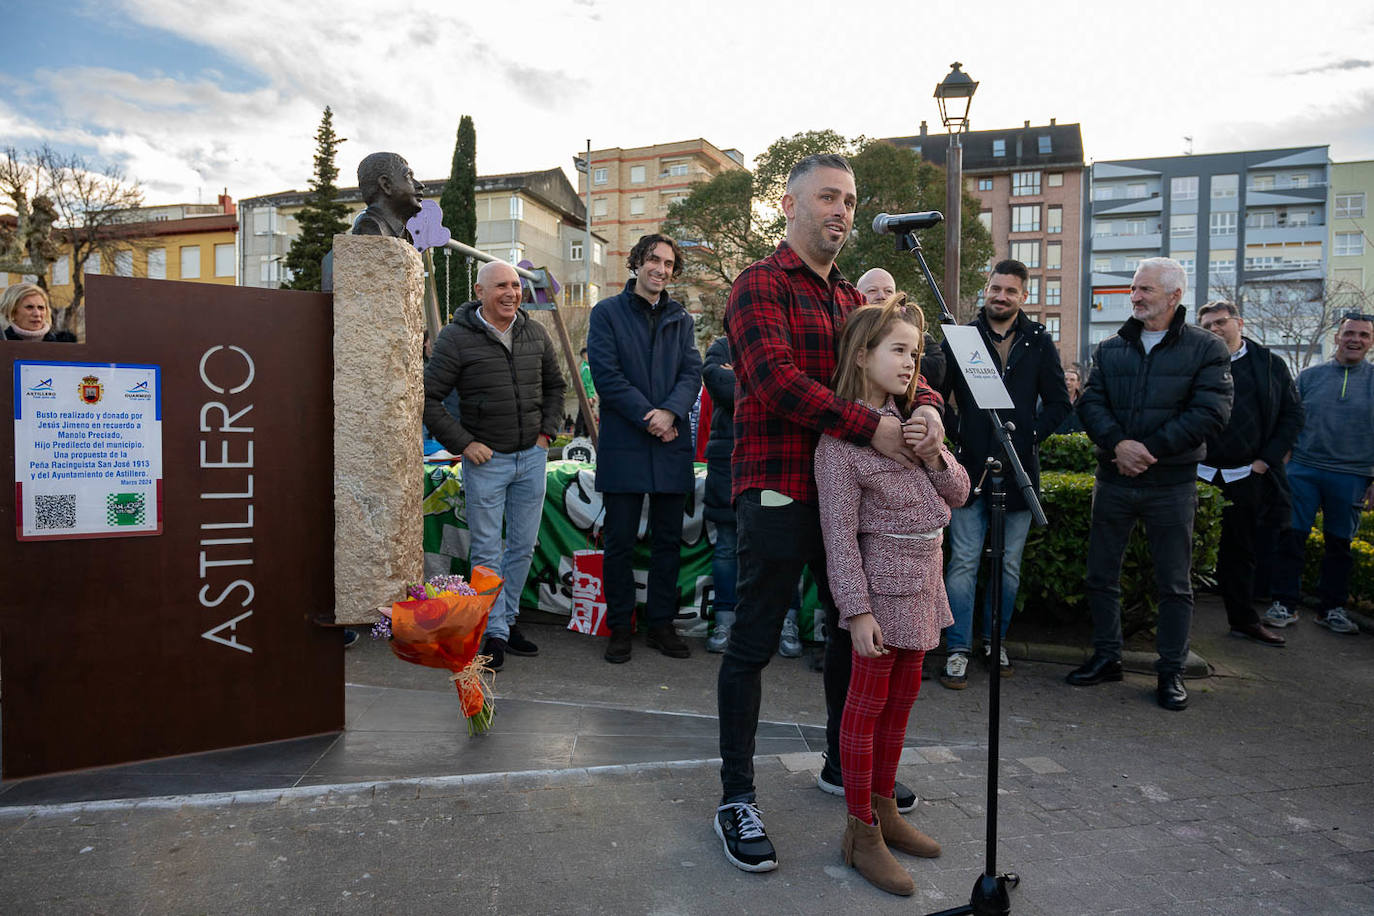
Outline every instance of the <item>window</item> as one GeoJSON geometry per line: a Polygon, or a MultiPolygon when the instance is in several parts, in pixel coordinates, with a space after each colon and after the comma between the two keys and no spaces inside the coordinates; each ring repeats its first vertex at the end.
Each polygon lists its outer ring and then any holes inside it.
{"type": "Polygon", "coordinates": [[[1107,185],[1094,185],[1093,190],[1093,198],[1095,201],[1110,200],[1114,198],[1114,187],[1107,185]]]}
{"type": "Polygon", "coordinates": [[[642,216],[645,212],[645,199],[640,196],[636,196],[629,199],[629,214],[633,216],[642,216]]]}
{"type": "Polygon", "coordinates": [[[1041,172],[1037,171],[1025,171],[1021,172],[1014,172],[1012,176],[1012,196],[1027,196],[1040,194],[1041,172]]]}
{"type": "Polygon", "coordinates": [[[593,263],[600,265],[603,261],[603,245],[599,242],[593,242],[593,263]]]}
{"type": "Polygon", "coordinates": [[[512,220],[523,220],[523,199],[518,196],[513,195],[510,199],[509,206],[509,218],[512,220]]]}
{"type": "Polygon", "coordinates": [[[133,277],[133,254],[131,250],[116,251],[113,259],[114,267],[114,275],[121,277],[133,277]]]}
{"type": "Polygon", "coordinates": [[[1196,214],[1179,214],[1170,216],[1170,237],[1191,236],[1196,235],[1196,214]]]}
{"type": "Polygon", "coordinates": [[[1026,284],[1026,291],[1025,304],[1031,305],[1040,303],[1040,277],[1031,277],[1026,284]]]}
{"type": "Polygon", "coordinates": [[[661,205],[665,212],[670,209],[673,205],[682,203],[688,199],[688,195],[684,194],[674,194],[670,196],[662,198],[661,205]]]}
{"type": "Polygon", "coordinates": [[[645,166],[640,165],[630,167],[630,183],[635,184],[643,184],[646,179],[646,171],[645,166]]]}
{"type": "MultiPolygon", "coordinates": [[[[1062,290],[1062,280],[1052,279],[1046,281],[1046,287],[1045,304],[1048,306],[1057,306],[1061,304],[1062,290]]],[[[1056,334],[1054,340],[1058,340],[1057,332],[1056,334]]],[[[1057,323],[1058,319],[1052,319],[1057,323]]]]}
{"type": "Polygon", "coordinates": [[[1336,232],[1334,236],[1334,255],[1339,256],[1362,255],[1364,251],[1364,241],[1362,232],[1356,231],[1354,232],[1336,232]]]}
{"type": "Polygon", "coordinates": [[[1193,282],[1195,273],[1195,252],[1176,252],[1172,256],[1183,268],[1190,283],[1193,282]]]}
{"type": "Polygon", "coordinates": [[[1052,139],[1050,135],[1040,135],[1038,138],[1038,153],[1041,155],[1049,155],[1052,151],[1052,139]]]}
{"type": "Polygon", "coordinates": [[[147,256],[147,277],[155,279],[166,279],[166,248],[156,248],[148,251],[147,256]]]}
{"type": "Polygon", "coordinates": [[[233,277],[235,273],[235,247],[233,243],[224,243],[214,245],[215,277],[233,277]]]}
{"type": "Polygon", "coordinates": [[[1237,214],[1233,212],[1215,212],[1210,215],[1210,225],[1209,232],[1211,236],[1233,235],[1237,232],[1237,214]]]}
{"type": "Polygon", "coordinates": [[[993,188],[993,178],[979,178],[977,181],[977,191],[991,191],[993,188]]]}
{"type": "Polygon", "coordinates": [[[1057,270],[1062,269],[1062,242],[1048,242],[1046,249],[1046,268],[1052,270],[1057,270]]]}
{"type": "Polygon", "coordinates": [[[1312,211],[1304,210],[1297,210],[1295,211],[1288,211],[1286,224],[1290,227],[1305,227],[1309,225],[1312,217],[1312,211]]]}
{"type": "Polygon", "coordinates": [[[1309,186],[1310,176],[1305,173],[1299,173],[1291,176],[1290,181],[1290,187],[1297,188],[1305,188],[1309,186]]]}
{"type": "Polygon", "coordinates": [[[1048,187],[1063,187],[1063,173],[1049,173],[1047,176],[1047,183],[1048,187]]]}
{"type": "Polygon", "coordinates": [[[1047,212],[1047,225],[1046,229],[1048,233],[1058,233],[1062,232],[1063,218],[1063,208],[1060,206],[1049,206],[1047,212]]]}
{"type": "Polygon", "coordinates": [[[607,216],[607,201],[604,197],[593,200],[593,214],[594,218],[603,218],[607,216]]]}
{"type": "Polygon", "coordinates": [[[253,226],[255,235],[268,235],[277,233],[277,211],[275,207],[268,207],[253,210],[253,226]]]}
{"type": "Polygon", "coordinates": [[[1173,177],[1170,184],[1170,194],[1172,200],[1189,200],[1198,198],[1199,180],[1197,176],[1173,177]]]}
{"type": "Polygon", "coordinates": [[[1123,269],[1129,272],[1133,272],[1138,269],[1141,259],[1138,257],[1125,257],[1123,260],[1123,269]]]}
{"type": "Polygon", "coordinates": [[[1365,217],[1366,197],[1365,192],[1335,194],[1334,218],[1361,218],[1365,217]]]}
{"type": "Polygon", "coordinates": [[[569,247],[569,261],[579,261],[583,260],[584,247],[582,241],[571,241],[569,247]]]}
{"type": "Polygon", "coordinates": [[[689,168],[687,162],[675,162],[667,164],[665,171],[669,177],[684,177],[688,175],[689,168]]]}
{"type": "Polygon", "coordinates": [[[593,169],[593,184],[599,185],[606,184],[608,180],[608,169],[604,167],[593,169]]]}
{"type": "MultiPolygon", "coordinates": [[[[1060,333],[1061,318],[1058,316],[1047,316],[1045,320],[1046,330],[1057,344],[1060,340],[1060,333]]],[[[1050,292],[1047,284],[1046,304],[1057,304],[1057,298],[1054,303],[1049,302],[1050,292]]],[[[1058,293],[1057,286],[1059,281],[1050,281],[1056,285],[1055,296],[1057,297],[1058,293]]]]}
{"type": "Polygon", "coordinates": [[[1276,211],[1270,210],[1263,210],[1261,211],[1253,211],[1247,215],[1246,224],[1247,228],[1264,229],[1271,229],[1277,227],[1277,216],[1276,211]]]}
{"type": "Polygon", "coordinates": [[[1006,143],[1005,139],[997,139],[993,141],[992,148],[992,155],[995,157],[1005,157],[1006,153],[1006,143]]]}
{"type": "Polygon", "coordinates": [[[85,262],[84,267],[83,274],[98,274],[102,273],[102,257],[100,252],[94,251],[89,254],[85,262]]]}
{"type": "Polygon", "coordinates": [[[1012,221],[1011,232],[1040,231],[1040,213],[1041,209],[1039,205],[1021,205],[1012,207],[1012,221]]]}
{"type": "Polygon", "coordinates": [[[1098,257],[1093,259],[1093,270],[1099,272],[1104,272],[1112,270],[1110,257],[1098,257]]]}
{"type": "Polygon", "coordinates": [[[1234,174],[1212,176],[1211,181],[1211,198],[1215,199],[1236,198],[1238,190],[1238,176],[1234,174]]]}
{"type": "Polygon", "coordinates": [[[1095,220],[1093,224],[1093,237],[1110,237],[1114,235],[1112,223],[1108,221],[1099,220],[1095,220]]]}
{"type": "Polygon", "coordinates": [[[1124,222],[1124,230],[1123,234],[1129,236],[1142,236],[1146,234],[1146,219],[1129,219],[1124,222]]]}
{"type": "Polygon", "coordinates": [[[260,282],[272,284],[276,284],[280,282],[280,278],[279,263],[274,259],[267,256],[262,256],[260,266],[260,282]]]}
{"type": "Polygon", "coordinates": [[[180,278],[184,280],[201,278],[201,257],[199,244],[192,246],[181,246],[180,251],[180,278]]]}
{"type": "Polygon", "coordinates": [[[52,264],[51,273],[53,286],[60,286],[69,284],[71,282],[70,273],[70,263],[69,256],[64,254],[55,260],[52,264]]]}
{"type": "Polygon", "coordinates": [[[992,229],[992,225],[993,215],[991,210],[984,210],[979,213],[979,221],[991,235],[992,229]]]}
{"type": "Polygon", "coordinates": [[[523,245],[518,243],[507,251],[506,259],[510,264],[518,266],[524,258],[524,252],[523,245]]]}
{"type": "Polygon", "coordinates": [[[1138,199],[1147,197],[1147,186],[1145,182],[1129,182],[1126,187],[1128,199],[1138,199]]]}
{"type": "Polygon", "coordinates": [[[1033,268],[1040,266],[1040,241],[1031,241],[1021,242],[1013,241],[1010,245],[1011,258],[1020,261],[1028,267],[1033,268]]]}

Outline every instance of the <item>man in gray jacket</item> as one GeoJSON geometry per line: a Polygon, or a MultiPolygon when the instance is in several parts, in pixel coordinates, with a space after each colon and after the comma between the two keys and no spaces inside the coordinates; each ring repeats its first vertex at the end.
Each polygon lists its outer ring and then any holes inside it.
{"type": "Polygon", "coordinates": [[[1098,459],[1087,560],[1086,590],[1093,621],[1094,654],[1087,663],[1068,674],[1068,683],[1079,687],[1121,680],[1120,570],[1127,541],[1137,519],[1143,520],[1153,556],[1159,601],[1156,643],[1157,701],[1166,709],[1183,710],[1189,699],[1181,677],[1188,651],[1193,604],[1191,573],[1193,523],[1196,507],[1196,464],[1205,455],[1205,440],[1223,428],[1231,413],[1233,389],[1228,349],[1217,336],[1188,323],[1182,302],[1187,276],[1177,260],[1153,257],[1140,262],[1131,286],[1132,317],[1093,353],[1091,374],[1077,408],[1087,434],[1097,447],[1098,459]]]}
{"type": "Polygon", "coordinates": [[[463,304],[439,336],[425,374],[425,424],[447,451],[462,455],[462,480],[470,542],[469,563],[494,569],[504,580],[501,596],[490,612],[482,651],[492,657],[491,667],[500,671],[506,655],[535,656],[538,650],[515,623],[539,528],[546,485],[547,450],[561,423],[565,385],[548,332],[520,308],[522,290],[519,276],[508,263],[493,260],[479,270],[474,287],[479,300],[463,304]],[[455,419],[443,406],[444,397],[457,390],[460,419],[455,419]]]}

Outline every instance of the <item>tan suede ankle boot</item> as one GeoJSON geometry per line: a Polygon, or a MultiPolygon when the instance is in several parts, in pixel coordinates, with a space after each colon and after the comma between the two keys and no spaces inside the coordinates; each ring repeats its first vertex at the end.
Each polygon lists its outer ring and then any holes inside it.
{"type": "Polygon", "coordinates": [[[887,846],[914,856],[929,858],[939,857],[941,850],[940,844],[917,829],[901,815],[896,806],[895,799],[874,793],[871,797],[872,808],[879,824],[883,838],[887,846]]]}
{"type": "Polygon", "coordinates": [[[898,895],[908,896],[914,893],[915,883],[910,874],[900,865],[887,848],[883,840],[880,827],[876,824],[869,825],[850,814],[842,844],[844,862],[854,867],[873,885],[885,891],[898,895]]]}

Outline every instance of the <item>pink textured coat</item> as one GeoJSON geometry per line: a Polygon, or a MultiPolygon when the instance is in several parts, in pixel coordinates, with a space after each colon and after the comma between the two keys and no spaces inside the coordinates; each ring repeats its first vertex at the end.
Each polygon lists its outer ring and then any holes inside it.
{"type": "MultiPolygon", "coordinates": [[[[971,486],[964,468],[942,447],[945,470],[907,469],[877,450],[828,436],[821,437],[815,456],[815,470],[831,591],[839,612],[841,626],[847,629],[849,618],[871,611],[880,628],[885,646],[929,651],[938,645],[941,629],[953,622],[942,577],[942,529],[950,522],[950,506],[963,506],[971,486]],[[894,538],[886,535],[936,532],[931,539],[894,538]]],[[[899,416],[891,401],[879,412],[899,416]]]]}

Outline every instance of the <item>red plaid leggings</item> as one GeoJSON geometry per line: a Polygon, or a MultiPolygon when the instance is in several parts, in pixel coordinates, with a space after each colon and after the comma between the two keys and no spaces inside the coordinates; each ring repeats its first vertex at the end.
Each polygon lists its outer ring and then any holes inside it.
{"type": "Polygon", "coordinates": [[[869,659],[852,652],[852,672],[842,720],[839,741],[847,812],[865,823],[873,823],[870,793],[892,797],[898,764],[904,741],[909,714],[919,692],[925,651],[893,648],[889,654],[869,659]]]}

